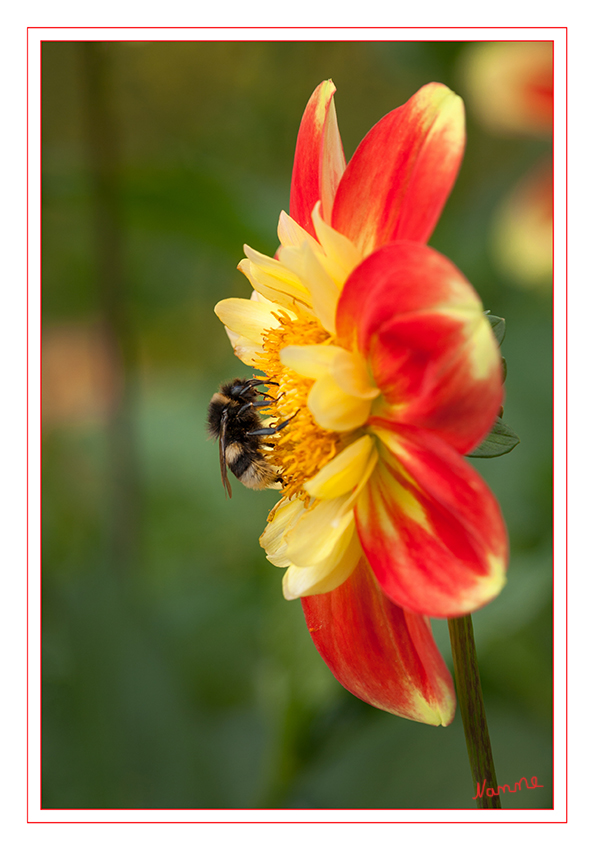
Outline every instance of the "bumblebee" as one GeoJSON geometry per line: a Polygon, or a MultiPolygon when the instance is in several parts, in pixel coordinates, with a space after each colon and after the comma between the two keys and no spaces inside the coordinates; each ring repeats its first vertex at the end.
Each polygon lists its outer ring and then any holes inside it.
{"type": "Polygon", "coordinates": [[[207,426],[210,436],[218,439],[220,464],[222,481],[227,494],[230,498],[232,493],[227,474],[227,468],[247,487],[258,490],[273,487],[282,482],[282,477],[266,456],[272,445],[264,443],[263,438],[277,433],[289,423],[289,419],[274,427],[263,427],[258,411],[274,404],[274,398],[256,387],[272,383],[263,380],[237,378],[230,382],[223,384],[210,401],[207,418],[207,426]]]}

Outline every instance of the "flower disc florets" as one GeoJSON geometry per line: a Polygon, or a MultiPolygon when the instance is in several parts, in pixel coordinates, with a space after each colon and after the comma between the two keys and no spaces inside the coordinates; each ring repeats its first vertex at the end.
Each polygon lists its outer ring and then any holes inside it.
{"type": "Polygon", "coordinates": [[[275,437],[271,461],[279,470],[283,480],[282,494],[286,499],[296,496],[308,502],[310,497],[303,488],[304,483],[311,478],[330,460],[336,455],[341,441],[341,433],[321,428],[316,422],[307,404],[308,396],[315,380],[299,375],[281,362],[281,350],[290,345],[310,345],[331,344],[333,338],[315,318],[302,314],[293,319],[284,311],[280,310],[273,314],[279,325],[263,332],[262,346],[263,352],[255,357],[255,366],[265,373],[270,382],[269,393],[275,400],[274,409],[275,425],[290,420],[289,424],[275,437]]]}

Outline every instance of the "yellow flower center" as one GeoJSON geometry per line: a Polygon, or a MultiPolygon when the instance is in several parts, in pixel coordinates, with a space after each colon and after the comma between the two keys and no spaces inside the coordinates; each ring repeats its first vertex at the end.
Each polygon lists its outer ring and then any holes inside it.
{"type": "Polygon", "coordinates": [[[295,496],[308,502],[310,497],[303,488],[304,483],[310,479],[338,453],[344,435],[321,428],[314,419],[307,405],[308,394],[315,381],[302,376],[282,363],[280,357],[281,350],[290,345],[309,345],[332,344],[335,338],[324,329],[317,319],[301,312],[294,319],[281,310],[273,314],[280,325],[265,331],[263,339],[263,354],[258,356],[256,366],[259,370],[263,371],[271,382],[268,393],[275,398],[274,411],[274,425],[291,420],[275,437],[270,461],[280,469],[283,479],[282,496],[288,498],[295,496]]]}

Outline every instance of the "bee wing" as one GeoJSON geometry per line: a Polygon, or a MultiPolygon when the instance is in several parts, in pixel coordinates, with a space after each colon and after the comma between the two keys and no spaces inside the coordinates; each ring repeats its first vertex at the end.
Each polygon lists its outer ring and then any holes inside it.
{"type": "Polygon", "coordinates": [[[227,465],[225,456],[226,442],[226,431],[228,411],[224,410],[221,417],[221,425],[219,441],[219,452],[221,475],[222,481],[227,495],[230,499],[232,495],[231,487],[227,473],[227,465]]]}

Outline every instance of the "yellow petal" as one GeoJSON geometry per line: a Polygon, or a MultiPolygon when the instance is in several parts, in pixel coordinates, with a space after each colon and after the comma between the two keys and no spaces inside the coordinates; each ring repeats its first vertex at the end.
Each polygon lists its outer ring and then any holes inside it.
{"type": "Polygon", "coordinates": [[[332,275],[341,288],[351,271],[362,261],[363,257],[358,248],[345,236],[334,229],[323,220],[321,214],[321,205],[318,201],[312,213],[312,219],[318,239],[327,261],[321,260],[332,275]]]}
{"type": "Polygon", "coordinates": [[[233,347],[234,354],[245,364],[257,368],[264,350],[262,346],[255,343],[246,337],[238,335],[226,329],[228,335],[233,347]]]}
{"type": "Polygon", "coordinates": [[[305,596],[329,592],[342,584],[350,576],[362,556],[362,551],[357,535],[353,533],[340,560],[335,563],[327,563],[310,568],[291,565],[283,577],[283,593],[286,599],[290,600],[305,596]]]}
{"type": "Polygon", "coordinates": [[[216,314],[229,330],[238,335],[258,344],[262,343],[262,335],[265,330],[278,326],[280,322],[273,316],[273,311],[278,308],[272,304],[260,301],[236,298],[229,298],[221,301],[214,308],[216,314]]]}
{"type": "Polygon", "coordinates": [[[268,560],[275,565],[281,567],[287,567],[292,562],[286,557],[287,543],[286,536],[288,531],[303,513],[305,509],[304,501],[298,499],[293,499],[283,504],[282,499],[275,508],[273,519],[268,524],[260,538],[260,544],[266,551],[268,560]]]}
{"type": "Polygon", "coordinates": [[[263,255],[244,245],[247,258],[241,261],[238,265],[239,270],[246,275],[254,288],[267,299],[290,309],[296,305],[307,311],[312,312],[310,295],[297,276],[275,259],[263,255]]]}
{"type": "Polygon", "coordinates": [[[368,435],[364,435],[342,451],[328,463],[311,479],[304,485],[307,492],[314,497],[321,499],[333,499],[351,492],[359,483],[367,471],[370,456],[374,451],[377,460],[377,453],[374,446],[375,442],[373,438],[368,435]]]}
{"type": "Polygon", "coordinates": [[[305,377],[317,379],[308,396],[308,405],[318,424],[325,429],[339,431],[351,430],[364,424],[369,416],[371,400],[379,395],[379,391],[370,378],[363,358],[338,346],[330,345],[314,345],[310,346],[288,346],[281,350],[280,358],[282,363],[305,377]]]}
{"type": "Polygon", "coordinates": [[[340,347],[331,365],[331,372],[339,387],[347,393],[362,399],[372,399],[377,397],[380,393],[368,370],[366,360],[356,352],[351,352],[340,347]]]}
{"type": "Polygon", "coordinates": [[[353,430],[363,425],[369,417],[371,406],[371,400],[359,398],[345,392],[339,386],[331,374],[326,374],[316,381],[308,396],[308,406],[317,423],[324,429],[341,432],[353,430]]]}
{"type": "Polygon", "coordinates": [[[344,497],[335,499],[317,502],[303,513],[301,517],[293,524],[287,535],[287,556],[294,565],[307,567],[324,562],[329,558],[336,560],[336,553],[342,551],[341,540],[354,523],[353,510],[343,512],[347,499],[344,497]]]}
{"type": "Polygon", "coordinates": [[[277,231],[278,237],[280,242],[283,247],[299,247],[304,243],[308,243],[313,249],[316,244],[315,239],[303,228],[288,215],[283,211],[281,211],[277,231]]]}
{"type": "Polygon", "coordinates": [[[304,292],[305,288],[297,276],[288,269],[277,259],[270,257],[255,250],[244,244],[243,248],[247,258],[250,262],[252,268],[271,276],[283,284],[291,285],[304,292]]]}
{"type": "Polygon", "coordinates": [[[335,333],[335,316],[340,291],[336,282],[324,268],[313,248],[306,242],[297,247],[280,248],[278,260],[306,285],[314,312],[324,328],[331,333],[335,333]]]}
{"type": "Polygon", "coordinates": [[[302,376],[315,379],[327,374],[339,350],[337,346],[329,345],[294,345],[283,348],[280,353],[281,362],[302,376]]]}

